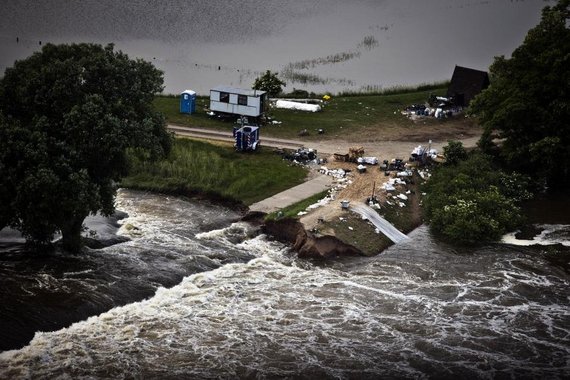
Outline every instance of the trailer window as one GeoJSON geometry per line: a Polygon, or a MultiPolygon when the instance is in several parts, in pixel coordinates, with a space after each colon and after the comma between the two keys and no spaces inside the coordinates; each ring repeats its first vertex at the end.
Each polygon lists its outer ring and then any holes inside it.
{"type": "Polygon", "coordinates": [[[225,92],[220,92],[220,102],[229,103],[229,97],[230,99],[229,93],[225,92]]]}
{"type": "Polygon", "coordinates": [[[247,96],[245,95],[238,95],[238,105],[248,106],[247,105],[247,96]]]}

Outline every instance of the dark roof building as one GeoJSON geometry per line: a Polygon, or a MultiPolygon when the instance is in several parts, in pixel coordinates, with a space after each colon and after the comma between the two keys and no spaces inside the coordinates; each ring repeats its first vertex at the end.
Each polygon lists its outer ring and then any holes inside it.
{"type": "Polygon", "coordinates": [[[447,97],[453,97],[455,104],[461,106],[468,106],[471,100],[484,89],[490,85],[488,73],[483,71],[468,68],[455,65],[455,67],[447,93],[447,97]]]}

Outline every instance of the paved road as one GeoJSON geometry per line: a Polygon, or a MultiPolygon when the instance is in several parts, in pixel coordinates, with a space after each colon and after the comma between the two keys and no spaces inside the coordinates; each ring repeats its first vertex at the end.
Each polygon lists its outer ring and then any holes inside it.
{"type": "Polygon", "coordinates": [[[327,189],[331,186],[333,180],[332,176],[320,175],[304,183],[253,204],[249,207],[250,211],[258,211],[266,213],[270,213],[295,203],[327,189]]]}

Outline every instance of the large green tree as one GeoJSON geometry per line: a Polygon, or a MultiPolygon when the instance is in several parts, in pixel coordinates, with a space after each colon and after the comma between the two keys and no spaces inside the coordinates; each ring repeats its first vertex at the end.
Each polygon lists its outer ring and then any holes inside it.
{"type": "Polygon", "coordinates": [[[463,160],[458,160],[452,165],[439,166],[423,187],[427,193],[423,201],[425,215],[431,230],[435,234],[455,243],[473,245],[484,243],[497,240],[505,233],[517,227],[522,222],[522,214],[519,203],[532,197],[528,190],[528,178],[516,173],[508,174],[500,170],[492,164],[491,158],[481,153],[476,153],[463,160]]]}
{"type": "Polygon", "coordinates": [[[60,45],[48,44],[40,51],[8,68],[0,82],[0,200],[0,228],[7,225],[20,230],[30,243],[37,247],[49,246],[55,233],[61,232],[64,250],[76,252],[80,249],[82,225],[86,216],[99,211],[105,214],[113,213],[117,181],[128,172],[126,150],[131,147],[142,150],[148,155],[158,157],[170,150],[172,136],[166,131],[163,117],[152,108],[153,95],[163,90],[163,73],[147,62],[130,58],[110,45],[82,44],[60,45]]]}
{"type": "Polygon", "coordinates": [[[541,175],[552,185],[570,180],[570,31],[569,27],[570,11],[570,0],[560,0],[556,5],[543,8],[541,22],[529,31],[522,45],[513,52],[511,58],[497,57],[490,68],[491,78],[491,85],[472,101],[470,112],[477,115],[485,130],[479,146],[491,152],[494,147],[493,138],[498,137],[502,143],[500,153],[508,165],[517,170],[541,175]]]}
{"type": "Polygon", "coordinates": [[[253,89],[258,90],[266,91],[270,96],[274,97],[278,95],[282,92],[282,87],[286,85],[286,83],[279,79],[276,73],[272,73],[269,69],[264,74],[257,78],[256,78],[252,87],[253,89]]]}

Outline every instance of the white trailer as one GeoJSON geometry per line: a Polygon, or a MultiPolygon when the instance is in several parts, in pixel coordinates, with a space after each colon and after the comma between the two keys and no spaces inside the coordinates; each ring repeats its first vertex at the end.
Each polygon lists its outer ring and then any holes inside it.
{"type": "Polygon", "coordinates": [[[219,86],[210,90],[210,110],[217,114],[247,116],[253,118],[258,118],[264,113],[266,105],[267,96],[265,91],[246,89],[242,89],[225,86],[219,86]]]}

